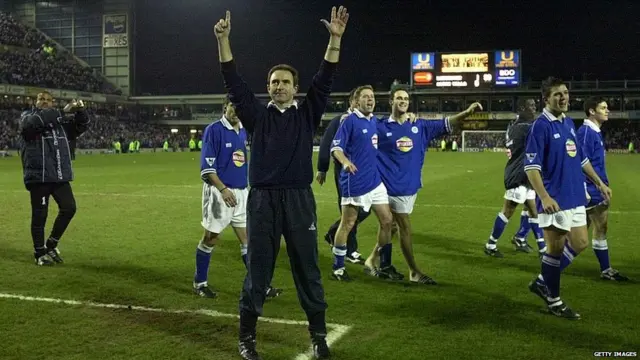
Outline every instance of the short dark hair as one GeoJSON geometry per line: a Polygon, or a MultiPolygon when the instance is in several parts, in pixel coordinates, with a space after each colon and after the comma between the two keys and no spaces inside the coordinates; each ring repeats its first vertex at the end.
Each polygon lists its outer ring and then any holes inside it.
{"type": "Polygon", "coordinates": [[[363,85],[357,87],[354,92],[354,100],[359,98],[360,95],[363,90],[369,90],[374,91],[374,89],[372,85],[363,85]]]}
{"type": "Polygon", "coordinates": [[[589,111],[593,108],[594,112],[598,105],[602,103],[607,101],[604,97],[598,96],[594,96],[589,98],[584,102],[584,111],[587,117],[591,115],[589,111]]]}
{"type": "Polygon", "coordinates": [[[53,98],[53,96],[49,91],[45,90],[41,91],[36,95],[45,94],[46,94],[53,98]]]}
{"type": "Polygon", "coordinates": [[[541,90],[543,99],[547,99],[551,94],[551,89],[558,86],[565,85],[566,85],[564,81],[558,78],[554,77],[549,77],[543,81],[541,86],[541,90]]]}
{"type": "Polygon", "coordinates": [[[534,98],[522,97],[518,99],[517,104],[517,111],[519,112],[525,109],[528,101],[533,101],[534,103],[536,102],[534,98]]]}
{"type": "Polygon", "coordinates": [[[272,75],[275,71],[281,70],[290,72],[292,74],[293,80],[293,85],[297,87],[299,79],[299,74],[297,70],[292,66],[287,64],[279,64],[274,66],[269,70],[267,78],[267,84],[270,84],[270,79],[272,75]]]}
{"type": "Polygon", "coordinates": [[[389,100],[392,102],[394,100],[395,94],[396,93],[399,91],[403,91],[407,92],[408,95],[409,93],[408,89],[404,86],[395,85],[397,86],[392,86],[389,95],[389,100]]]}

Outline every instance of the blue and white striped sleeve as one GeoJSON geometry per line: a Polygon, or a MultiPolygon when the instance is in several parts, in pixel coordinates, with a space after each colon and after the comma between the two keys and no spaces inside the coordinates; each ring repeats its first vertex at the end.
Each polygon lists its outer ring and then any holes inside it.
{"type": "Polygon", "coordinates": [[[548,145],[547,132],[542,122],[536,121],[531,127],[527,136],[525,151],[524,168],[525,171],[534,170],[542,171],[542,164],[543,166],[545,152],[548,145]]]}

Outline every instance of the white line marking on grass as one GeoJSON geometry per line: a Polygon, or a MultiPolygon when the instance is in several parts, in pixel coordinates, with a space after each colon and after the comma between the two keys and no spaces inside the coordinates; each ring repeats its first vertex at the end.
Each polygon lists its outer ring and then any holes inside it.
{"type": "MultiPolygon", "coordinates": [[[[201,194],[195,192],[193,196],[187,195],[154,194],[142,193],[112,193],[98,192],[74,191],[75,195],[83,196],[126,197],[140,197],[147,198],[170,199],[191,199],[199,203],[201,194]]],[[[421,207],[434,208],[474,209],[487,210],[499,210],[502,205],[491,206],[470,204],[440,204],[418,203],[413,206],[421,207]]],[[[323,204],[335,204],[335,200],[321,200],[324,199],[334,199],[334,196],[320,193],[315,193],[316,203],[323,204]]],[[[633,215],[640,214],[640,210],[609,210],[610,214],[633,215]]],[[[0,192],[10,192],[18,194],[25,194],[25,191],[12,191],[0,190],[0,192]]]]}
{"type": "MultiPolygon", "coordinates": [[[[5,293],[0,293],[0,298],[21,300],[24,301],[43,302],[61,304],[92,307],[98,308],[117,309],[122,309],[149,312],[177,314],[195,314],[213,317],[230,318],[239,319],[239,315],[236,314],[224,313],[213,310],[202,309],[198,310],[174,310],[131,305],[97,303],[89,301],[67,300],[63,299],[27,296],[5,293]]],[[[351,328],[351,326],[339,324],[328,323],[326,328],[330,329],[327,334],[326,340],[329,347],[336,342],[346,334],[351,328]]],[[[306,326],[309,322],[276,318],[260,317],[259,320],[263,322],[280,324],[306,326]]],[[[314,349],[310,348],[307,352],[298,354],[294,359],[297,360],[306,360],[312,358],[314,349]]]]}

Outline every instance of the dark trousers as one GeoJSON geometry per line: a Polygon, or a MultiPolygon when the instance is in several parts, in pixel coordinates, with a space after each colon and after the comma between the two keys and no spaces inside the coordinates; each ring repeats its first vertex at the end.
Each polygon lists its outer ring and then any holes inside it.
{"type": "Polygon", "coordinates": [[[249,193],[247,208],[247,230],[248,242],[247,265],[248,271],[244,281],[240,302],[240,334],[241,338],[255,334],[257,318],[262,315],[266,291],[271,282],[281,242],[281,235],[284,237],[299,301],[309,320],[309,331],[313,333],[326,333],[325,312],[327,305],[324,299],[324,293],[318,261],[316,202],[311,189],[260,189],[252,188],[249,193]]]}
{"type": "Polygon", "coordinates": [[[35,183],[27,184],[26,187],[30,193],[32,213],[31,222],[31,231],[35,254],[36,258],[43,255],[47,250],[55,247],[70,223],[76,211],[76,202],[69,182],[61,183],[35,183]],[[49,239],[52,240],[45,245],[44,231],[48,213],[49,199],[52,195],[59,208],[59,213],[55,220],[49,239]]]}
{"type": "MultiPolygon", "coordinates": [[[[350,255],[354,252],[358,250],[357,231],[359,223],[365,220],[370,214],[370,212],[367,212],[359,208],[358,217],[354,226],[348,236],[347,241],[347,254],[350,255]]],[[[342,209],[341,202],[341,196],[342,198],[339,182],[339,176],[341,168],[340,164],[334,164],[334,179],[337,191],[337,203],[341,214],[342,209]]],[[[335,238],[340,222],[339,218],[334,224],[332,224],[328,231],[328,233],[332,239],[335,238]]]]}

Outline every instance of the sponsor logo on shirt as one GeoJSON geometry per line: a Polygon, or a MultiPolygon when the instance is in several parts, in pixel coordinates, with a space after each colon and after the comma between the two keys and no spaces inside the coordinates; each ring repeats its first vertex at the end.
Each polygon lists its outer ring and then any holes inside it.
{"type": "Polygon", "coordinates": [[[576,145],[574,141],[570,139],[567,139],[565,144],[566,150],[568,155],[573,158],[574,157],[577,155],[577,149],[576,145]]]}
{"type": "Polygon", "coordinates": [[[413,140],[408,137],[404,136],[396,140],[396,148],[402,152],[408,152],[412,150],[413,146],[413,140]]]}
{"type": "Polygon", "coordinates": [[[243,151],[244,150],[238,149],[232,154],[232,160],[236,167],[242,167],[245,163],[245,155],[243,151]]]}

